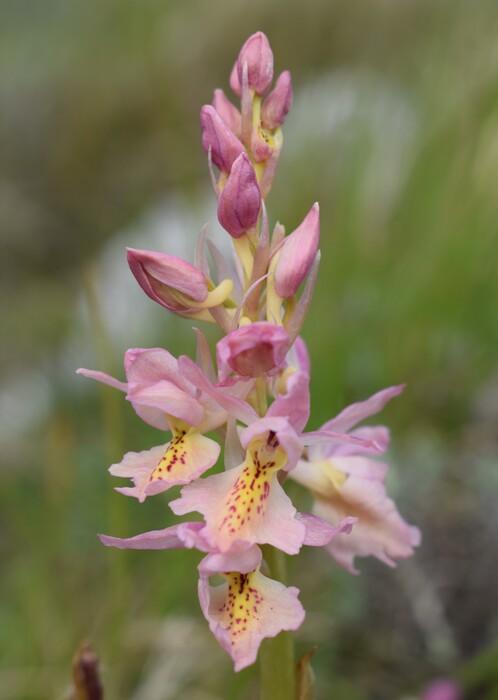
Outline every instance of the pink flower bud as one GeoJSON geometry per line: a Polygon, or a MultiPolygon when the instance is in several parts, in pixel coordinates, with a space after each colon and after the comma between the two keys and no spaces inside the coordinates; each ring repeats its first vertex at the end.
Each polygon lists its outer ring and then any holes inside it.
{"type": "Polygon", "coordinates": [[[218,201],[218,218],[220,223],[231,236],[238,238],[247,230],[256,225],[261,205],[261,196],[255,172],[249,158],[246,153],[241,153],[233,164],[230,174],[218,201]]]}
{"type": "Polygon", "coordinates": [[[289,338],[284,328],[273,323],[267,322],[256,322],[249,325],[240,327],[220,340],[217,345],[217,357],[219,376],[220,381],[225,381],[232,370],[242,377],[256,377],[266,374],[273,374],[284,364],[289,346],[289,338]]]}
{"type": "Polygon", "coordinates": [[[258,95],[262,95],[268,90],[273,78],[273,54],[268,40],[265,34],[261,32],[257,32],[247,39],[240,52],[237,61],[237,74],[239,86],[242,84],[243,68],[245,62],[247,62],[248,70],[248,84],[258,95]]]}
{"type": "Polygon", "coordinates": [[[274,130],[283,124],[287,114],[291,108],[293,95],[292,88],[291,76],[289,71],[284,71],[278,78],[274,88],[267,97],[264,102],[261,111],[261,116],[262,126],[267,129],[274,130]]]}
{"type": "Polygon", "coordinates": [[[275,288],[278,295],[283,299],[293,296],[297,291],[300,285],[307,275],[315,259],[318,247],[320,231],[319,216],[319,206],[316,202],[310,211],[298,228],[285,239],[281,248],[277,253],[278,258],[275,269],[275,288]]]}
{"type": "Polygon", "coordinates": [[[200,115],[202,136],[202,145],[207,154],[210,147],[212,160],[221,171],[230,172],[233,163],[238,156],[244,151],[245,148],[213,106],[209,105],[202,106],[200,115]]]}
{"type": "Polygon", "coordinates": [[[241,131],[241,116],[239,111],[229,100],[221,89],[215,89],[213,100],[213,105],[215,109],[231,130],[239,138],[241,131]]]}
{"type": "Polygon", "coordinates": [[[239,80],[238,73],[237,60],[233,66],[230,76],[229,81],[230,86],[233,92],[239,97],[241,96],[242,92],[241,82],[239,80]]]}

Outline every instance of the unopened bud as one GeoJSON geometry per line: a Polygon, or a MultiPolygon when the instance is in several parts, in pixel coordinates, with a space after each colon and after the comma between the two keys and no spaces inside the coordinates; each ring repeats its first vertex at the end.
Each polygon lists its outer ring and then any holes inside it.
{"type": "Polygon", "coordinates": [[[239,89],[243,81],[243,69],[244,63],[247,63],[248,69],[248,85],[259,95],[263,95],[269,88],[273,78],[273,54],[268,40],[265,34],[261,32],[257,32],[247,39],[240,52],[237,61],[237,73],[239,89]]]}
{"type": "Polygon", "coordinates": [[[240,98],[242,91],[241,81],[239,80],[238,71],[237,60],[233,66],[230,76],[229,81],[230,86],[233,92],[240,98]]]}
{"type": "Polygon", "coordinates": [[[293,97],[291,75],[289,71],[284,71],[278,78],[274,88],[267,97],[262,105],[261,114],[261,118],[262,126],[267,129],[274,130],[283,124],[292,104],[293,97]]]}
{"type": "Polygon", "coordinates": [[[210,290],[207,279],[203,272],[193,265],[178,257],[161,253],[143,250],[137,250],[128,248],[127,253],[128,263],[133,274],[144,292],[153,300],[162,306],[180,315],[192,316],[201,310],[211,308],[220,304],[230,295],[234,284],[229,280],[225,280],[217,287],[210,290]]]}
{"type": "Polygon", "coordinates": [[[202,136],[202,145],[207,154],[211,148],[211,156],[212,160],[221,171],[230,172],[233,163],[238,156],[244,151],[244,147],[223,119],[212,105],[204,105],[201,110],[200,116],[202,136]]]}
{"type": "Polygon", "coordinates": [[[238,238],[246,231],[256,225],[261,207],[261,195],[254,169],[246,153],[242,153],[233,164],[230,174],[218,201],[218,218],[220,223],[231,236],[238,238]]]}
{"type": "Polygon", "coordinates": [[[213,98],[213,105],[215,109],[228,126],[235,136],[240,137],[241,129],[241,115],[239,111],[229,100],[221,89],[216,89],[213,98]]]}
{"type": "Polygon", "coordinates": [[[223,338],[218,342],[216,352],[220,381],[225,381],[232,371],[243,377],[256,377],[268,374],[273,375],[283,366],[290,343],[289,338],[284,328],[273,323],[262,321],[240,327],[223,338]]]}
{"type": "Polygon", "coordinates": [[[274,279],[275,289],[280,298],[285,299],[294,295],[307,275],[315,259],[318,247],[320,231],[319,214],[319,206],[316,202],[299,227],[285,239],[280,250],[275,254],[278,256],[275,268],[274,279]]]}

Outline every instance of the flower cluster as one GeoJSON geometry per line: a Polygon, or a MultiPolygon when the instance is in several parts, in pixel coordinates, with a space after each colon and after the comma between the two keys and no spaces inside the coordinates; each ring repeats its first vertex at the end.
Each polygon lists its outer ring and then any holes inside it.
{"type": "Polygon", "coordinates": [[[139,285],[151,299],[179,316],[216,323],[225,334],[216,346],[216,366],[204,335],[197,329],[197,361],[185,356],[175,358],[165,349],[130,349],[125,356],[126,383],[100,372],[82,369],[78,372],[123,391],[140,418],[170,437],[145,452],[131,452],[109,469],[113,475],[131,479],[133,484],[117,490],[140,501],[181,484],[181,496],[168,504],[177,516],[196,512],[204,518],[124,539],[100,535],[104,545],[135,549],[195,548],[206,554],[199,565],[199,596],[201,608],[218,642],[231,655],[237,671],[255,661],[261,639],[300,627],[305,615],[297,590],[269,577],[260,546],[274,547],[295,556],[303,545],[323,547],[338,564],[355,573],[354,557],[371,555],[390,565],[412,553],[419,540],[418,530],[404,522],[385,490],[386,465],[375,458],[386,451],[390,437],[385,427],[356,427],[362,421],[378,412],[404,388],[395,386],[351,406],[313,432],[304,432],[310,413],[310,365],[306,346],[299,334],[310,303],[319,263],[319,206],[315,203],[297,228],[288,235],[278,222],[270,235],[265,203],[274,178],[283,142],[281,129],[292,102],[291,78],[287,70],[278,77],[272,90],[273,56],[267,37],[259,31],[248,39],[241,50],[230,76],[230,87],[240,99],[240,111],[220,89],[201,111],[202,141],[218,203],[218,220],[233,242],[233,255],[228,259],[202,231],[193,264],[169,254],[128,249],[128,264],[139,285]],[[298,513],[282,486],[288,477],[309,488],[315,499],[312,513],[298,513]],[[225,470],[202,478],[219,460],[220,443],[207,435],[214,432],[224,443],[225,470]],[[211,585],[210,579],[218,574],[226,580],[222,585],[211,585]]]}

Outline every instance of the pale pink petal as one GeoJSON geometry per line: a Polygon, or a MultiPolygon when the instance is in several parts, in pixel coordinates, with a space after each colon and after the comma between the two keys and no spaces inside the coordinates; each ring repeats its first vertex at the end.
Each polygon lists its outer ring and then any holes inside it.
{"type": "Polygon", "coordinates": [[[141,503],[147,497],[167,490],[177,484],[185,484],[197,478],[214,465],[218,458],[220,450],[218,443],[200,434],[183,432],[174,436],[171,442],[164,446],[155,447],[148,451],[127,453],[119,464],[112,465],[109,470],[114,476],[127,477],[132,479],[134,486],[116,488],[119,492],[137,498],[141,503]]]}
{"type": "Polygon", "coordinates": [[[288,366],[296,368],[296,369],[309,375],[310,374],[311,366],[309,355],[305,342],[301,336],[298,335],[287,356],[287,360],[288,366]]]}
{"type": "Polygon", "coordinates": [[[159,381],[168,380],[190,395],[195,396],[195,389],[191,383],[187,381],[180,371],[178,365],[178,360],[170,353],[166,350],[161,348],[134,348],[129,350],[125,353],[124,364],[128,383],[137,387],[152,384],[159,381]]]}
{"type": "Polygon", "coordinates": [[[404,389],[406,385],[398,385],[383,390],[375,394],[365,401],[353,404],[346,408],[334,418],[323,425],[320,429],[326,431],[347,432],[358,423],[382,410],[387,403],[394,397],[400,394],[404,389]]]}
{"type": "Polygon", "coordinates": [[[257,418],[257,414],[253,408],[246,402],[234,395],[234,388],[230,387],[219,387],[211,384],[194,362],[188,356],[181,356],[179,359],[179,367],[186,377],[201,391],[212,397],[218,405],[238,419],[246,423],[252,422],[257,418]]]}
{"type": "Polygon", "coordinates": [[[351,517],[346,517],[335,527],[324,520],[312,514],[304,513],[298,513],[296,518],[305,525],[306,531],[306,535],[303,544],[309,546],[315,546],[319,547],[327,545],[339,534],[348,534],[351,532],[353,525],[357,522],[357,518],[351,517]]]}
{"type": "Polygon", "coordinates": [[[304,445],[320,445],[327,449],[331,446],[344,444],[358,447],[360,452],[367,450],[369,454],[382,454],[381,446],[377,445],[374,441],[358,437],[354,434],[340,433],[322,428],[317,431],[312,431],[302,434],[302,441],[304,445]]]}
{"type": "Polygon", "coordinates": [[[286,587],[281,583],[268,578],[257,570],[247,574],[234,572],[226,575],[227,582],[219,586],[210,586],[207,579],[201,576],[199,583],[199,598],[202,611],[213,633],[222,647],[233,659],[236,672],[252,664],[256,659],[260,643],[264,638],[273,637],[283,630],[296,630],[302,623],[305,616],[304,610],[297,597],[300,590],[294,587],[286,587]]]}
{"type": "Polygon", "coordinates": [[[374,556],[390,566],[395,566],[396,561],[411,556],[420,542],[420,533],[417,528],[409,525],[401,518],[394,503],[387,495],[381,480],[368,480],[349,476],[334,499],[325,500],[318,498],[312,512],[333,525],[342,521],[344,517],[351,516],[359,518],[350,536],[333,540],[326,549],[336,562],[353,573],[358,573],[353,564],[355,556],[374,556]]]}
{"type": "MultiPolygon", "coordinates": [[[[373,448],[365,446],[348,444],[339,444],[331,445],[324,450],[321,447],[321,452],[322,456],[330,457],[356,455],[379,454],[379,449],[383,454],[389,446],[390,438],[390,431],[384,426],[368,426],[357,428],[349,435],[367,441],[368,444],[376,446],[373,448]]],[[[315,458],[315,456],[310,454],[310,458],[315,458]]]]}
{"type": "Polygon", "coordinates": [[[462,700],[463,696],[461,687],[458,684],[451,680],[446,678],[442,678],[432,682],[430,685],[425,688],[421,697],[420,700],[462,700]]]}
{"type": "Polygon", "coordinates": [[[260,549],[257,545],[253,545],[247,548],[231,550],[225,553],[216,552],[208,554],[199,564],[199,571],[202,576],[212,576],[224,572],[229,572],[234,571],[245,574],[253,571],[261,566],[262,557],[262,553],[260,549]]]}
{"type": "Polygon", "coordinates": [[[207,551],[206,545],[200,533],[205,525],[201,522],[189,522],[172,526],[165,529],[147,532],[130,538],[118,538],[99,534],[99,538],[104,545],[115,547],[121,549],[133,549],[160,550],[178,548],[191,548],[195,547],[203,551],[207,551]]]}
{"type": "Polygon", "coordinates": [[[128,387],[127,383],[118,380],[105,373],[99,371],[95,371],[81,368],[77,370],[76,369],[76,373],[86,377],[94,379],[110,386],[118,389],[122,391],[126,392],[128,387]]]}
{"type": "Polygon", "coordinates": [[[267,417],[274,416],[279,416],[286,417],[296,431],[302,432],[307,423],[310,413],[310,408],[309,375],[299,371],[292,374],[288,377],[286,387],[288,391],[284,394],[278,394],[276,398],[267,411],[267,417]]]}
{"type": "MultiPolygon", "coordinates": [[[[166,380],[161,380],[138,389],[131,389],[126,398],[131,402],[139,416],[143,418],[142,411],[142,407],[156,409],[161,413],[171,415],[193,426],[200,424],[204,417],[204,409],[198,400],[177,387],[176,385],[166,380]]],[[[150,413],[145,412],[146,417],[150,417],[150,413]]]]}

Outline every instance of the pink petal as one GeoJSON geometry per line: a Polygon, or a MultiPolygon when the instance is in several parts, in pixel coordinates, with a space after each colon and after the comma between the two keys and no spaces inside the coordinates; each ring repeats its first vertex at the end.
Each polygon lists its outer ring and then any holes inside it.
{"type": "Polygon", "coordinates": [[[128,387],[127,383],[119,381],[115,379],[109,375],[99,371],[95,371],[81,368],[77,370],[76,369],[76,373],[86,377],[94,379],[110,386],[118,389],[122,391],[126,392],[128,387]]]}
{"type": "Polygon", "coordinates": [[[296,431],[302,432],[308,421],[310,413],[310,408],[309,375],[303,372],[298,371],[288,377],[287,382],[287,393],[277,395],[275,400],[268,409],[266,416],[285,416],[296,431]]]}
{"type": "Polygon", "coordinates": [[[134,348],[128,350],[125,354],[124,362],[126,374],[129,383],[138,386],[152,384],[159,381],[168,380],[191,395],[195,397],[195,388],[183,376],[178,367],[178,360],[166,350],[161,348],[134,348]]]}
{"type": "Polygon", "coordinates": [[[306,535],[303,544],[309,546],[324,546],[328,544],[338,535],[343,533],[348,535],[351,531],[353,526],[357,521],[357,518],[347,517],[336,526],[332,526],[324,520],[311,514],[303,513],[298,513],[297,518],[306,526],[306,535]]]}
{"type": "Polygon", "coordinates": [[[236,672],[252,664],[256,659],[260,643],[264,638],[273,637],[283,630],[295,630],[302,624],[305,614],[303,607],[297,598],[299,591],[296,587],[286,587],[281,583],[268,578],[257,570],[248,574],[236,572],[225,574],[227,582],[219,586],[210,586],[207,579],[202,576],[199,582],[199,597],[202,611],[213,633],[222,647],[233,659],[236,672]]]}
{"type": "Polygon", "coordinates": [[[420,533],[417,528],[409,525],[401,518],[394,503],[387,495],[381,480],[368,480],[350,476],[341,488],[335,498],[318,499],[312,512],[333,525],[339,523],[347,515],[359,518],[348,538],[336,538],[325,548],[335,561],[352,573],[358,573],[353,564],[355,556],[374,556],[390,566],[395,566],[396,561],[411,556],[420,542],[420,533]]]}
{"type": "Polygon", "coordinates": [[[200,402],[169,381],[162,380],[136,390],[131,389],[126,398],[132,403],[138,415],[148,422],[150,422],[151,413],[144,409],[154,409],[163,415],[167,414],[175,417],[193,426],[200,424],[204,417],[204,409],[200,402]]]}
{"type": "Polygon", "coordinates": [[[383,409],[390,399],[400,394],[404,389],[406,385],[399,385],[388,388],[376,393],[367,400],[350,405],[335,417],[323,425],[321,429],[329,431],[347,432],[358,423],[368,417],[377,413],[383,409]]]}
{"type": "Polygon", "coordinates": [[[160,550],[178,548],[191,548],[195,547],[203,551],[207,551],[206,546],[201,534],[204,524],[200,522],[189,522],[172,526],[165,529],[147,532],[130,538],[118,538],[99,534],[99,538],[104,545],[115,547],[121,549],[133,549],[160,550]]]}
{"type": "Polygon", "coordinates": [[[274,88],[267,97],[262,105],[261,116],[262,126],[266,129],[274,130],[283,124],[292,104],[293,97],[291,76],[289,71],[284,71],[279,75],[274,88]]]}
{"type": "Polygon", "coordinates": [[[201,391],[212,397],[218,405],[238,419],[246,423],[252,422],[257,418],[257,414],[250,405],[233,394],[231,388],[219,387],[211,384],[194,362],[188,356],[181,356],[179,359],[179,367],[185,377],[201,391]]]}

